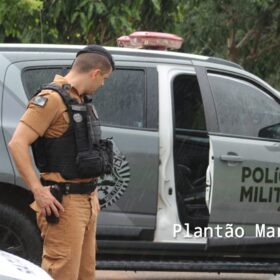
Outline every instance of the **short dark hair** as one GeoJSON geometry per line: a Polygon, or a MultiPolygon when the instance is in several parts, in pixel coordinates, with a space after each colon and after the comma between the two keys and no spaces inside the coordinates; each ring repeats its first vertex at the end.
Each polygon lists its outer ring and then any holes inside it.
{"type": "Polygon", "coordinates": [[[105,58],[110,65],[113,71],[114,69],[115,71],[115,65],[113,57],[107,49],[99,45],[92,44],[85,47],[79,51],[78,51],[76,55],[76,59],[77,59],[82,56],[84,60],[88,59],[88,62],[93,64],[94,65],[98,64],[98,67],[94,66],[95,67],[90,67],[87,62],[81,63],[85,66],[81,69],[85,68],[87,72],[88,71],[94,68],[99,68],[101,69],[105,67],[104,71],[100,70],[103,72],[105,71],[108,72],[110,68],[107,67],[107,63],[105,63],[105,58]],[[85,57],[85,54],[95,54],[98,56],[89,56],[85,57]],[[94,58],[96,59],[96,63],[94,63],[94,58]],[[104,59],[101,58],[103,57],[104,59]]]}
{"type": "Polygon", "coordinates": [[[72,69],[73,69],[80,73],[84,73],[89,71],[93,69],[100,69],[102,73],[108,73],[112,67],[110,63],[106,57],[102,55],[95,53],[89,53],[85,52],[80,54],[76,58],[73,64],[72,69]]]}

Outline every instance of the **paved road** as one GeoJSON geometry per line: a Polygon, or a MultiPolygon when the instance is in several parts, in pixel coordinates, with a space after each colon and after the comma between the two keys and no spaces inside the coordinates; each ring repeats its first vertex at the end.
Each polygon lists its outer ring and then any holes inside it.
{"type": "Polygon", "coordinates": [[[270,274],[243,274],[245,273],[240,274],[224,273],[219,274],[215,273],[201,273],[179,272],[142,272],[120,271],[102,271],[97,271],[96,280],[128,280],[126,279],[133,280],[169,280],[167,279],[174,280],[280,280],[280,275],[275,276],[270,274]]]}

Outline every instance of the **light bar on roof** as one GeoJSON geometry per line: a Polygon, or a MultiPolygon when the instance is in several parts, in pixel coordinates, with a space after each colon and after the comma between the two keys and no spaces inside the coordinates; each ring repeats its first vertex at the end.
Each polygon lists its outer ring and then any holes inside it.
{"type": "Polygon", "coordinates": [[[138,31],[133,33],[128,36],[122,36],[117,39],[118,46],[123,47],[136,48],[153,49],[160,50],[175,49],[179,49],[181,46],[183,42],[183,38],[180,37],[176,35],[167,33],[155,32],[138,31]]]}

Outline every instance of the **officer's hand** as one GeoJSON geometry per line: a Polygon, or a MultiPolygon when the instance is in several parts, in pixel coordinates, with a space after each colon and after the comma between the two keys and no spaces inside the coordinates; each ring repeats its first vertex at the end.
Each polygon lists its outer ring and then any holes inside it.
{"type": "Polygon", "coordinates": [[[43,187],[39,188],[34,191],[34,197],[37,204],[41,210],[41,211],[44,216],[53,214],[51,213],[53,212],[58,218],[59,216],[59,211],[64,211],[64,209],[62,205],[56,199],[51,193],[50,191],[50,187],[49,186],[47,187],[43,187]]]}

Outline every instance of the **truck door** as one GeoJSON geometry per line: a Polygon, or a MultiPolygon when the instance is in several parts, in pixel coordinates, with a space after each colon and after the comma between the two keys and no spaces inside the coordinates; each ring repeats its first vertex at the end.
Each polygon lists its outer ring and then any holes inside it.
{"type": "MultiPolygon", "coordinates": [[[[231,243],[247,245],[253,241],[258,243],[267,242],[266,236],[261,236],[261,227],[266,226],[276,227],[280,225],[279,213],[280,191],[280,112],[279,99],[262,84],[242,76],[234,76],[228,73],[208,71],[207,76],[213,96],[218,122],[218,132],[210,132],[209,183],[210,192],[209,203],[209,210],[210,214],[209,225],[213,230],[213,236],[209,236],[209,246],[222,245],[227,245],[231,243]],[[229,226],[235,228],[232,239],[229,233],[229,226]],[[225,235],[227,231],[229,235],[225,235]]],[[[276,237],[274,242],[278,242],[276,237]]]]}

